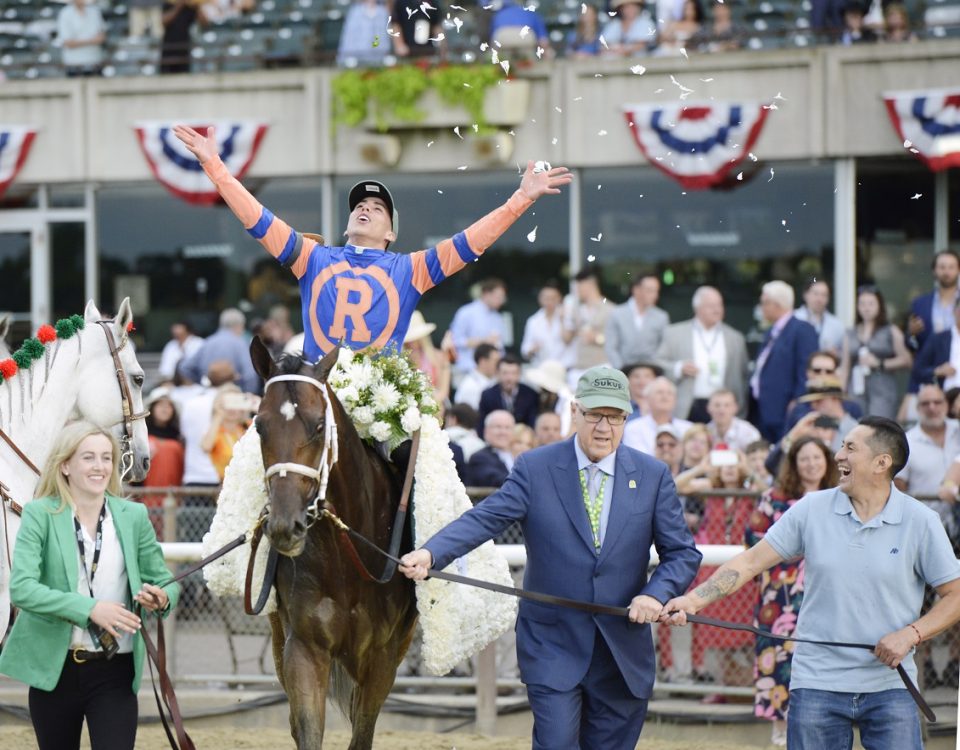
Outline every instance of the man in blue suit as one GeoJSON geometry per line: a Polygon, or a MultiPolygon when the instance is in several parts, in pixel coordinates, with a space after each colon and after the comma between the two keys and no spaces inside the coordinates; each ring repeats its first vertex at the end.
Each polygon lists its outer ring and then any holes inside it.
{"type": "Polygon", "coordinates": [[[817,350],[819,341],[816,331],[810,324],[795,317],[793,313],[795,295],[793,288],[783,281],[772,281],[763,285],[760,304],[763,317],[770,324],[750,382],[750,420],[761,432],[762,436],[772,444],[780,440],[785,430],[786,416],[791,404],[806,391],[806,365],[813,352],[817,350]]]}
{"type": "Polygon", "coordinates": [[[516,355],[507,352],[497,363],[497,382],[482,392],[480,399],[478,413],[478,431],[482,435],[483,424],[487,415],[496,410],[505,410],[512,414],[517,422],[533,427],[539,412],[539,395],[534,389],[520,381],[522,362],[516,355]]]}
{"type": "Polygon", "coordinates": [[[935,285],[932,291],[914,298],[911,302],[906,341],[909,348],[914,352],[920,352],[931,335],[944,331],[949,331],[953,323],[953,307],[960,297],[960,255],[951,250],[943,250],[935,254],[932,266],[935,279],[935,285]]]}
{"type": "Polygon", "coordinates": [[[954,326],[960,333],[960,299],[953,308],[953,320],[951,326],[945,330],[934,333],[926,338],[925,342],[916,357],[908,386],[908,392],[915,394],[919,391],[920,385],[936,383],[945,391],[960,384],[957,369],[954,364],[958,358],[953,346],[954,326]]]}
{"type": "Polygon", "coordinates": [[[702,560],[684,520],[672,478],[665,464],[621,444],[626,416],[632,410],[627,379],[619,370],[601,366],[588,369],[578,381],[572,415],[576,434],[570,439],[521,454],[502,488],[439,532],[420,549],[403,556],[401,571],[420,581],[431,567],[441,568],[518,521],[522,526],[527,554],[524,587],[530,590],[595,603],[629,606],[628,618],[592,614],[521,600],[516,629],[518,663],[534,717],[533,747],[538,749],[633,750],[640,736],[655,675],[655,656],[649,623],[657,620],[664,601],[687,589],[702,560]],[[648,581],[650,545],[655,545],[661,562],[648,581]]]}

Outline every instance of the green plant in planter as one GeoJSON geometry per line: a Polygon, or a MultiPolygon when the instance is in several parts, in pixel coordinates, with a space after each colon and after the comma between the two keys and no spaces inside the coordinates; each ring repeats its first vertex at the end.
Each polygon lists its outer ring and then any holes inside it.
{"type": "Polygon", "coordinates": [[[502,68],[488,65],[470,66],[447,66],[425,70],[417,66],[408,65],[367,71],[346,71],[333,78],[334,110],[336,121],[351,127],[359,126],[372,113],[378,130],[382,132],[388,129],[388,119],[393,118],[409,122],[420,122],[426,115],[417,105],[418,99],[431,86],[443,101],[452,106],[462,106],[469,112],[480,131],[489,131],[482,111],[487,88],[498,83],[503,77],[502,68]]]}

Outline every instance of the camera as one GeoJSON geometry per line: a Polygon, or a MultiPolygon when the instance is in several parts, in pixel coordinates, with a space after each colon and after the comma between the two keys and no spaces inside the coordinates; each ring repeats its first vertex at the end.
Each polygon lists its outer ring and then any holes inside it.
{"type": "Polygon", "coordinates": [[[248,413],[255,413],[259,407],[256,397],[245,393],[229,393],[224,396],[223,403],[223,408],[227,410],[233,410],[242,411],[248,413]]]}
{"type": "Polygon", "coordinates": [[[710,450],[710,460],[711,466],[718,467],[736,465],[739,461],[738,455],[735,451],[727,449],[710,450]]]}
{"type": "Polygon", "coordinates": [[[119,643],[115,637],[100,626],[92,622],[88,625],[87,629],[95,646],[102,650],[109,661],[119,650],[119,643]]]}
{"type": "Polygon", "coordinates": [[[839,421],[832,417],[825,415],[819,415],[814,421],[813,425],[815,428],[836,430],[839,429],[839,421]]]}

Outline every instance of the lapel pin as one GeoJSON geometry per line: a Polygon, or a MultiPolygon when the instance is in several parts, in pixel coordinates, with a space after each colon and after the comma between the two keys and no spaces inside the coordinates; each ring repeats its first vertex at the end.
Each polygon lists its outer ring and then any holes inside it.
{"type": "Polygon", "coordinates": [[[631,479],[630,481],[629,479],[628,487],[631,489],[636,489],[637,485],[635,480],[631,479]]]}

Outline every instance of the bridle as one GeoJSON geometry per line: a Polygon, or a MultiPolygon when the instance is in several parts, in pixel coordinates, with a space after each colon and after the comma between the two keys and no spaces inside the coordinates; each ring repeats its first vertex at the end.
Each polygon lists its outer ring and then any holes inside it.
{"type": "MultiPolygon", "coordinates": [[[[324,414],[324,442],[321,452],[319,464],[316,468],[296,462],[278,462],[268,467],[265,472],[265,479],[268,484],[272,476],[279,475],[282,479],[290,472],[307,477],[317,483],[318,488],[317,493],[305,511],[308,518],[307,528],[311,527],[322,514],[326,498],[330,472],[338,460],[338,432],[332,405],[332,398],[329,385],[309,376],[294,374],[274,376],[267,380],[264,387],[264,394],[272,384],[280,382],[302,382],[313,386],[320,390],[325,403],[324,414]]],[[[263,514],[269,512],[265,506],[263,514]]]]}
{"type": "Polygon", "coordinates": [[[126,335],[122,336],[119,347],[116,343],[109,326],[116,321],[112,319],[103,319],[96,322],[102,327],[105,334],[109,350],[113,360],[118,383],[121,395],[122,418],[108,426],[123,425],[123,434],[120,441],[120,475],[122,480],[132,471],[134,462],[133,443],[133,423],[138,420],[143,420],[150,414],[149,410],[133,413],[133,400],[125,372],[119,353],[126,345],[129,339],[126,335]]]}

